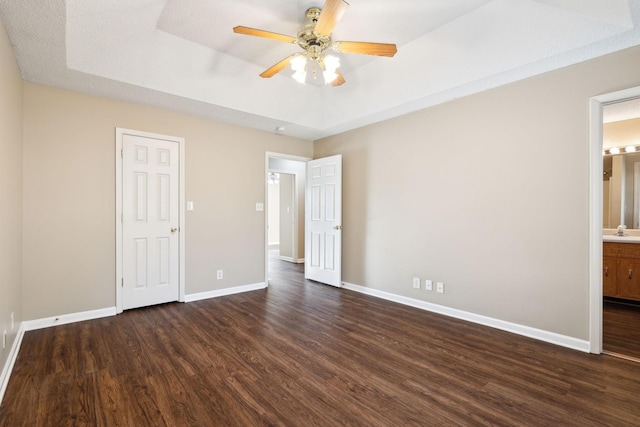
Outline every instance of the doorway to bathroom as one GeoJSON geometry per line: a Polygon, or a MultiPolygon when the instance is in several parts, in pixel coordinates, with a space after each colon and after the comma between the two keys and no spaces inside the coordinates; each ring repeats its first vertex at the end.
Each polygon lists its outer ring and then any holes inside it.
{"type": "Polygon", "coordinates": [[[640,361],[640,227],[638,223],[640,195],[640,113],[640,98],[623,100],[603,106],[602,132],[603,156],[603,292],[602,351],[608,354],[640,361]]]}
{"type": "Polygon", "coordinates": [[[640,361],[640,291],[640,229],[637,225],[637,204],[634,200],[639,180],[634,178],[638,169],[640,141],[637,137],[640,132],[640,87],[591,98],[591,128],[590,132],[591,146],[591,178],[590,193],[591,197],[590,234],[590,331],[591,352],[608,354],[633,360],[640,361]]]}

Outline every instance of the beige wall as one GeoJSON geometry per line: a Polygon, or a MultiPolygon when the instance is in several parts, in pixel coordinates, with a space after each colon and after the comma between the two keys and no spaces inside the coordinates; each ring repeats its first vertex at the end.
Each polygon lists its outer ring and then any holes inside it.
{"type": "Polygon", "coordinates": [[[0,164],[0,226],[2,238],[0,238],[0,370],[1,372],[17,333],[19,323],[22,318],[21,301],[22,217],[22,124],[23,116],[22,99],[23,83],[4,24],[0,20],[0,164]],[[7,331],[7,347],[2,349],[2,334],[7,331]],[[11,313],[14,313],[15,327],[11,330],[11,313]]]}
{"type": "Polygon", "coordinates": [[[91,96],[25,82],[24,97],[25,120],[24,153],[24,302],[25,318],[32,319],[115,306],[115,128],[120,127],[186,138],[186,199],[194,201],[195,210],[186,214],[186,293],[190,294],[237,286],[264,282],[265,212],[256,212],[255,203],[265,201],[265,152],[270,151],[302,156],[312,156],[312,142],[230,125],[163,110],[91,96]],[[224,280],[216,280],[217,269],[224,269],[224,280]]]}
{"type": "Polygon", "coordinates": [[[588,340],[588,259],[589,97],[640,85],[640,47],[635,48],[529,79],[381,123],[317,141],[314,145],[315,158],[342,153],[344,158],[343,280],[348,282],[581,339],[588,340]],[[413,276],[445,282],[445,294],[411,289],[413,276]]]}

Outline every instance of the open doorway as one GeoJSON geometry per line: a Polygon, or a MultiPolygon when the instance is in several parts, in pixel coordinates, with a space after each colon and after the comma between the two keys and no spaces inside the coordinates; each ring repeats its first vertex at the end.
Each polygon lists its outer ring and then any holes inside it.
{"type": "Polygon", "coordinates": [[[602,199],[603,241],[602,276],[603,284],[602,295],[602,349],[603,353],[635,360],[640,362],[640,225],[638,219],[640,215],[639,205],[640,199],[640,121],[640,98],[624,99],[603,106],[602,124],[603,184],[602,199]]]}
{"type": "Polygon", "coordinates": [[[270,262],[277,261],[284,261],[296,264],[303,264],[305,260],[305,205],[306,165],[309,158],[300,157],[268,152],[266,158],[265,197],[266,202],[265,229],[266,240],[265,251],[265,283],[269,284],[269,270],[270,262]]]}
{"type": "MultiPolygon", "coordinates": [[[[589,352],[599,354],[603,352],[603,311],[605,292],[603,288],[611,286],[612,276],[617,281],[618,276],[624,277],[626,272],[627,278],[635,280],[639,275],[622,269],[623,264],[607,265],[603,257],[604,253],[603,248],[605,238],[613,238],[611,229],[604,228],[605,217],[604,213],[605,205],[604,199],[605,195],[603,179],[605,171],[603,158],[604,146],[603,130],[605,121],[604,114],[605,107],[623,103],[628,101],[640,99],[640,86],[616,92],[595,96],[590,99],[590,121],[589,138],[590,142],[589,165],[589,292],[589,352]]],[[[612,217],[610,210],[607,215],[609,223],[612,217]]],[[[610,188],[607,197],[611,199],[610,188]]],[[[626,248],[631,248],[631,244],[627,244],[626,248]]],[[[611,109],[606,112],[611,114],[611,109]]],[[[607,123],[612,120],[606,119],[607,123]]],[[[626,230],[622,229],[623,235],[626,230]]],[[[610,292],[609,288],[606,293],[610,292]]]]}
{"type": "Polygon", "coordinates": [[[268,245],[269,257],[295,263],[304,262],[298,251],[300,231],[298,227],[299,221],[297,185],[297,174],[271,169],[268,174],[268,194],[267,215],[268,245]]]}

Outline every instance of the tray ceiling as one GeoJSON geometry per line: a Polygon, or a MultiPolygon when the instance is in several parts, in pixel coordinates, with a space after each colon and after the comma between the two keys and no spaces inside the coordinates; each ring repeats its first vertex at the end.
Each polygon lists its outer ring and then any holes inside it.
{"type": "Polygon", "coordinates": [[[304,19],[304,11],[311,6],[322,6],[322,1],[248,0],[221,1],[199,0],[20,0],[0,0],[0,12],[10,37],[25,80],[128,101],[151,105],[273,132],[282,127],[284,134],[314,140],[470,94],[640,44],[640,0],[401,0],[350,0],[350,7],[334,31],[334,40],[369,41],[398,44],[398,53],[392,58],[339,54],[346,83],[338,88],[321,85],[299,85],[284,72],[268,80],[257,76],[272,65],[300,49],[295,45],[232,33],[233,26],[242,25],[295,36],[304,19]]]}

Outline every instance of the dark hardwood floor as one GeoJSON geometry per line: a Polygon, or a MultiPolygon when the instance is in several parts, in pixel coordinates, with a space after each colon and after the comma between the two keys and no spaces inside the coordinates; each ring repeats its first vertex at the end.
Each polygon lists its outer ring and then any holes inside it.
{"type": "Polygon", "coordinates": [[[521,426],[640,426],[640,364],[608,356],[590,355],[355,293],[302,280],[301,266],[274,261],[269,289],[185,304],[178,303],[128,311],[118,316],[27,332],[0,410],[0,426],[335,426],[340,425],[365,426],[504,425],[521,426]]]}
{"type": "Polygon", "coordinates": [[[640,362],[640,305],[636,304],[628,304],[623,301],[605,300],[603,308],[603,350],[611,353],[636,359],[640,362]]]}

